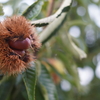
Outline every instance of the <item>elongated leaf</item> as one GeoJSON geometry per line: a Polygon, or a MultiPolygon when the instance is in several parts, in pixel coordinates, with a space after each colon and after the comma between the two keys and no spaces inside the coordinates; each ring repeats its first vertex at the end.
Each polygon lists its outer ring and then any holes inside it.
{"type": "Polygon", "coordinates": [[[75,51],[74,50],[74,54],[76,50],[77,54],[78,53],[77,55],[79,58],[80,59],[86,58],[87,56],[87,54],[85,52],[75,45],[73,41],[71,41],[71,44],[74,49],[75,51]]]}
{"type": "Polygon", "coordinates": [[[22,14],[26,8],[28,8],[29,5],[26,3],[22,3],[18,8],[18,15],[22,15],[22,14]]]}
{"type": "Polygon", "coordinates": [[[28,19],[32,19],[36,17],[40,12],[43,4],[45,2],[43,0],[39,0],[37,1],[30,6],[24,11],[22,15],[26,17],[28,19]]]}
{"type": "Polygon", "coordinates": [[[40,40],[43,44],[48,40],[54,35],[55,35],[55,33],[59,30],[63,23],[65,19],[66,15],[65,13],[63,14],[61,15],[63,16],[61,16],[54,21],[45,28],[43,32],[41,32],[41,34],[39,35],[40,39],[39,37],[40,40]]]}
{"type": "Polygon", "coordinates": [[[88,57],[87,56],[85,52],[75,45],[75,44],[72,40],[70,35],[68,34],[63,34],[62,36],[62,40],[65,45],[72,53],[76,58],[81,59],[88,57]],[[65,40],[66,38],[66,42],[65,40]]]}
{"type": "Polygon", "coordinates": [[[4,15],[3,8],[2,4],[0,2],[0,15],[4,15]]]}
{"type": "Polygon", "coordinates": [[[48,100],[48,98],[46,98],[47,94],[46,95],[47,92],[45,88],[44,90],[43,87],[39,84],[37,84],[36,91],[36,100],[48,100]],[[45,90],[46,92],[44,93],[45,90]]]}
{"type": "Polygon", "coordinates": [[[26,69],[26,73],[25,71],[22,76],[25,84],[28,96],[28,99],[31,100],[35,100],[35,92],[36,78],[37,75],[36,74],[36,69],[33,62],[30,64],[30,67],[27,71],[26,69]]]}
{"type": "Polygon", "coordinates": [[[77,86],[77,87],[80,91],[81,88],[80,81],[77,69],[77,67],[73,61],[70,56],[67,55],[60,52],[56,52],[58,57],[59,57],[59,58],[65,65],[65,67],[70,75],[73,76],[70,78],[73,78],[69,81],[71,81],[73,85],[77,86]],[[67,56],[69,57],[66,57],[67,56]],[[70,60],[69,61],[69,59],[70,59],[70,60]]]}
{"type": "Polygon", "coordinates": [[[48,71],[44,65],[41,66],[42,70],[41,68],[41,74],[39,78],[39,80],[40,84],[44,86],[47,91],[48,95],[48,99],[45,100],[58,100],[57,97],[56,89],[54,84],[52,80],[48,71]]]}
{"type": "Polygon", "coordinates": [[[32,21],[31,24],[36,26],[40,26],[39,27],[47,25],[52,22],[56,19],[60,17],[62,13],[68,12],[69,9],[71,4],[71,0],[64,0],[64,1],[61,6],[56,13],[50,16],[36,21],[32,21]]]}
{"type": "MultiPolygon", "coordinates": [[[[60,13],[62,14],[58,16],[60,17],[57,18],[50,24],[45,28],[43,32],[41,32],[40,36],[39,34],[40,40],[43,44],[44,43],[54,35],[55,35],[55,34],[60,28],[64,22],[66,18],[67,14],[68,11],[71,5],[71,0],[64,0],[66,1],[62,4],[65,5],[65,3],[67,3],[66,6],[67,4],[66,8],[64,5],[65,8],[63,8],[64,12],[60,13]],[[68,9],[68,10],[67,11],[67,9],[68,9]]],[[[62,6],[61,5],[61,7],[62,7],[62,6]]]]}

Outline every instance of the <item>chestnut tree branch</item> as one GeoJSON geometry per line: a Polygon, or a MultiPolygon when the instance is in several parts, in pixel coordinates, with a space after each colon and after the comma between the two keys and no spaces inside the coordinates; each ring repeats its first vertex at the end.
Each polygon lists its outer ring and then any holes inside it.
{"type": "Polygon", "coordinates": [[[49,3],[47,16],[50,16],[52,13],[54,6],[54,0],[49,0],[49,3]]]}

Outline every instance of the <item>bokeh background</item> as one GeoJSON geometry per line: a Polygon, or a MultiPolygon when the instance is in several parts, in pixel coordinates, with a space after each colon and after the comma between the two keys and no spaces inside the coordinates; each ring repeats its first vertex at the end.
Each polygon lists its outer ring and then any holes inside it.
{"type": "MultiPolygon", "coordinates": [[[[55,35],[55,38],[57,38],[59,32],[60,35],[59,36],[60,38],[61,34],[68,32],[70,35],[78,46],[83,50],[84,50],[87,55],[87,58],[81,60],[75,59],[74,58],[74,62],[77,66],[77,68],[80,80],[80,84],[82,85],[82,89],[78,91],[74,85],[69,81],[63,79],[60,84],[57,85],[57,88],[63,99],[60,100],[99,100],[100,98],[100,0],[73,0],[72,6],[69,13],[67,17],[67,19],[63,26],[62,26],[60,31],[55,35]],[[64,92],[60,92],[60,89],[64,90],[62,91],[64,92]]],[[[4,12],[4,16],[0,16],[0,21],[3,21],[7,16],[11,16],[17,14],[21,15],[22,12],[30,5],[34,2],[36,2],[33,0],[0,0],[0,3],[2,3],[4,12]]],[[[48,0],[47,1],[45,5],[44,3],[44,5],[41,12],[37,18],[36,19],[42,18],[46,16],[47,16],[47,9],[44,8],[46,8],[48,4],[48,0]]],[[[54,14],[57,9],[58,9],[60,5],[62,0],[55,0],[55,4],[53,12],[54,14]]],[[[61,49],[61,45],[57,42],[58,44],[57,48],[55,47],[56,45],[57,44],[53,45],[52,49],[54,49],[63,52],[63,49],[61,49]]],[[[57,55],[57,53],[51,53],[51,54],[48,58],[50,57],[55,58],[57,55]]],[[[37,30],[39,33],[42,29],[43,28],[38,28],[37,30]]],[[[70,60],[70,58],[67,58],[67,60],[70,60]]],[[[53,37],[53,41],[55,41],[54,39],[53,37]]],[[[55,43],[57,43],[56,42],[52,42],[55,43]]],[[[62,40],[65,41],[67,40],[62,40]]],[[[59,98],[61,98],[60,96],[59,98]]]]}

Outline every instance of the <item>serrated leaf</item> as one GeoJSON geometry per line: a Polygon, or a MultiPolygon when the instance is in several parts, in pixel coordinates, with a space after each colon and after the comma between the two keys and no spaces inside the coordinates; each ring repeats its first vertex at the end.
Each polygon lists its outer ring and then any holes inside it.
{"type": "Polygon", "coordinates": [[[44,87],[47,91],[48,95],[48,99],[45,100],[59,100],[57,98],[57,94],[55,86],[48,71],[44,65],[42,65],[41,68],[41,74],[39,78],[39,80],[40,84],[44,86],[44,87]]]}
{"type": "Polygon", "coordinates": [[[3,8],[2,4],[0,2],[0,15],[4,15],[3,8]]]}
{"type": "Polygon", "coordinates": [[[32,19],[36,17],[40,12],[43,4],[45,2],[42,0],[38,0],[40,1],[37,1],[30,6],[24,11],[22,15],[26,17],[28,19],[32,19]]]}
{"type": "Polygon", "coordinates": [[[33,21],[32,20],[31,24],[39,27],[47,25],[52,22],[56,19],[60,17],[62,13],[68,12],[70,8],[71,2],[71,0],[64,0],[64,1],[61,6],[56,13],[50,16],[39,20],[33,21]]]}
{"type": "Polygon", "coordinates": [[[35,100],[35,92],[36,78],[37,74],[36,73],[36,69],[34,64],[33,62],[30,64],[30,68],[26,70],[27,71],[22,74],[23,80],[25,84],[26,90],[27,90],[28,98],[30,100],[35,100]]]}

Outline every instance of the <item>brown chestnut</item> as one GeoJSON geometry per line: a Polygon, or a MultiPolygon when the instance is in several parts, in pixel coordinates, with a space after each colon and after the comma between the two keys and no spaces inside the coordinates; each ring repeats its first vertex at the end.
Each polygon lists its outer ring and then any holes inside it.
{"type": "Polygon", "coordinates": [[[29,48],[31,44],[31,42],[29,38],[27,38],[23,40],[18,40],[14,42],[15,41],[9,40],[8,42],[9,46],[13,49],[18,50],[25,50],[29,48]]]}
{"type": "Polygon", "coordinates": [[[25,51],[23,50],[24,51],[18,50],[14,50],[16,53],[22,56],[26,55],[25,54],[25,51]]]}

